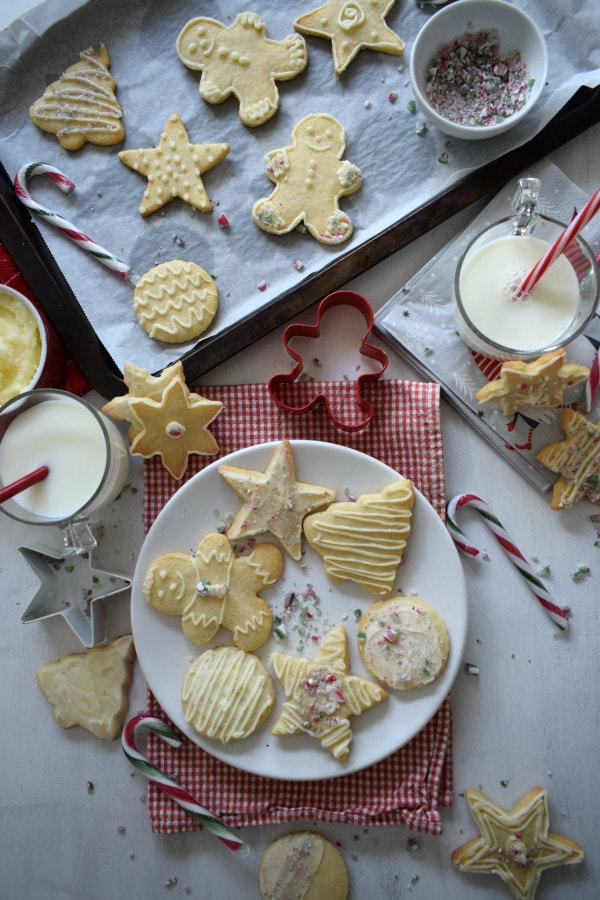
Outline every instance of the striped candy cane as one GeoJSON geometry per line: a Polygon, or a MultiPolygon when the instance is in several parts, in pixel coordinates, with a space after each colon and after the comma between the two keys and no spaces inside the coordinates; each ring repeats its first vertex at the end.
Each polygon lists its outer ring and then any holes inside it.
{"type": "Polygon", "coordinates": [[[93,241],[89,236],[82,232],[66,219],[36,201],[29,192],[27,188],[27,183],[30,178],[36,175],[43,175],[57,185],[63,193],[69,194],[75,189],[75,184],[66,176],[54,167],[41,162],[34,162],[21,167],[14,179],[14,186],[17,196],[24,205],[42,217],[47,222],[60,230],[83,249],[90,253],[106,266],[125,278],[131,268],[103,247],[93,241]]]}
{"type": "Polygon", "coordinates": [[[468,542],[463,532],[458,526],[455,519],[457,513],[462,507],[469,506],[477,511],[483,519],[487,527],[501,545],[509,559],[521,575],[530,590],[550,617],[561,630],[567,630],[569,623],[567,615],[568,607],[561,607],[555,602],[522,553],[514,544],[512,540],[490,508],[482,499],[472,494],[458,494],[447,503],[446,525],[458,549],[466,555],[473,557],[478,555],[480,551],[468,542]]]}
{"type": "Polygon", "coordinates": [[[565,250],[571,242],[600,209],[600,187],[595,192],[578,214],[574,216],[567,228],[562,232],[552,245],[523,280],[516,293],[518,298],[531,291],[547,270],[565,250]]]}
{"type": "Polygon", "coordinates": [[[580,397],[578,401],[578,408],[586,412],[591,412],[600,383],[600,347],[594,357],[590,370],[590,375],[585,383],[580,397]]]}
{"type": "Polygon", "coordinates": [[[234,851],[242,850],[245,856],[249,849],[243,841],[231,832],[207,810],[198,804],[192,796],[155,766],[137,750],[135,739],[139,730],[146,729],[154,732],[170,746],[180,747],[184,741],[160,719],[144,714],[140,714],[127,721],[122,734],[122,747],[125,754],[134,767],[184,809],[193,819],[218,838],[230,849],[234,851]]]}

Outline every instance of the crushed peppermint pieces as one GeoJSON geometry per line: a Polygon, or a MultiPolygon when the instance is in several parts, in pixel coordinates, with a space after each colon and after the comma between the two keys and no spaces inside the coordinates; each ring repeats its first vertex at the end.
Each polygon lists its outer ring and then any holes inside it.
{"type": "Polygon", "coordinates": [[[398,97],[398,96],[396,92],[393,91],[388,94],[388,101],[393,104],[395,103],[398,97]]]}
{"type": "Polygon", "coordinates": [[[257,286],[258,290],[262,292],[266,291],[267,286],[267,282],[263,280],[257,286]]]}
{"type": "Polygon", "coordinates": [[[218,218],[217,222],[220,227],[224,229],[224,228],[228,228],[230,224],[229,221],[225,215],[226,214],[221,214],[218,218]]]}
{"type": "Polygon", "coordinates": [[[412,99],[408,101],[407,106],[408,111],[412,114],[416,114],[417,110],[417,105],[415,100],[413,99],[412,99]]]}
{"type": "Polygon", "coordinates": [[[590,574],[590,568],[586,565],[580,565],[575,571],[571,573],[571,579],[576,583],[580,582],[584,577],[590,574]]]}
{"type": "Polygon", "coordinates": [[[466,673],[473,676],[479,676],[479,666],[467,662],[464,666],[466,673]]]}
{"type": "Polygon", "coordinates": [[[296,270],[299,271],[303,271],[304,269],[304,265],[301,261],[300,259],[296,258],[293,261],[293,265],[296,270]]]}
{"type": "Polygon", "coordinates": [[[522,109],[530,95],[535,80],[529,78],[527,67],[518,50],[514,50],[501,57],[499,53],[499,39],[496,31],[467,32],[442,47],[436,56],[430,61],[425,89],[428,100],[437,113],[452,123],[469,126],[489,126],[498,124],[522,109]]]}

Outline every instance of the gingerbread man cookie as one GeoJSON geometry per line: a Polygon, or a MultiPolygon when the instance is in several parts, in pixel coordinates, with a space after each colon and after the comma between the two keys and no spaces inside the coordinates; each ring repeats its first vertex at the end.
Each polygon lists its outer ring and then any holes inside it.
{"type": "Polygon", "coordinates": [[[265,158],[267,175],[277,186],[269,197],[260,199],[253,205],[252,218],[262,230],[275,234],[288,233],[303,221],[310,233],[322,243],[337,244],[349,239],[353,231],[352,220],[339,209],[338,198],[354,193],[362,184],[361,170],[342,158],[346,146],[344,130],[339,121],[332,116],[320,113],[310,115],[299,121],[293,129],[291,145],[269,152],[265,158]]]}
{"type": "Polygon", "coordinates": [[[246,12],[238,15],[229,27],[211,18],[199,17],[188,22],[177,37],[176,47],[179,57],[188,68],[202,72],[199,88],[201,97],[209,103],[219,104],[233,94],[239,101],[239,114],[243,123],[251,127],[262,125],[272,117],[279,107],[280,100],[276,80],[291,80],[305,69],[308,59],[306,43],[299,34],[291,34],[281,41],[267,40],[265,23],[254,13],[246,12]]]}
{"type": "Polygon", "coordinates": [[[283,556],[276,546],[267,542],[259,543],[250,555],[236,557],[232,545],[225,535],[216,533],[205,536],[200,543],[195,556],[175,552],[161,556],[150,565],[144,580],[144,593],[149,603],[158,611],[171,615],[181,615],[183,633],[195,644],[207,643],[222,627],[233,632],[234,642],[239,649],[248,652],[254,651],[268,639],[272,626],[272,616],[269,606],[258,596],[258,592],[274,584],[283,573],[283,556]]]}

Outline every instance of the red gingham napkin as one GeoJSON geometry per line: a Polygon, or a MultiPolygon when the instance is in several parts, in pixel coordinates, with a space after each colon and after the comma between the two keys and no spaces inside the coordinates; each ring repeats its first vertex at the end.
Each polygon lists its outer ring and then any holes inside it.
{"type": "MultiPolygon", "coordinates": [[[[437,714],[409,744],[379,763],[350,775],[322,781],[293,782],[253,775],[227,765],[187,740],[179,750],[171,748],[151,732],[148,736],[147,756],[153,764],[176,779],[194,798],[230,827],[304,820],[350,823],[361,825],[404,824],[410,828],[435,835],[443,832],[439,807],[453,803],[451,698],[447,697],[437,714]]],[[[201,387],[200,392],[209,399],[223,401],[223,409],[210,427],[220,447],[220,456],[259,443],[286,438],[330,441],[357,449],[379,459],[413,481],[443,518],[444,514],[444,487],[439,404],[439,385],[387,379],[364,387],[363,395],[375,407],[372,423],[359,433],[343,432],[333,424],[321,406],[307,414],[293,415],[279,408],[271,399],[266,384],[201,387]]],[[[148,793],[148,808],[153,832],[168,833],[196,830],[200,827],[177,805],[150,782],[148,793]]],[[[155,457],[145,462],[145,526],[147,530],[166,501],[180,487],[155,457]]],[[[352,412],[352,395],[343,384],[299,384],[294,387],[299,406],[321,388],[347,398],[349,418],[352,412]]],[[[193,456],[185,480],[215,459],[193,456]]],[[[150,691],[148,695],[149,713],[169,721],[150,691]]]]}

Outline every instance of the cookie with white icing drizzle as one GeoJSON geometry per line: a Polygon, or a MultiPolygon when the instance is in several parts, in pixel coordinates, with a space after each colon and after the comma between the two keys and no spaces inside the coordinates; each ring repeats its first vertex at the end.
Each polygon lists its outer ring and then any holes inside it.
{"type": "Polygon", "coordinates": [[[264,853],[259,866],[259,881],[261,896],[266,900],[284,900],[291,897],[301,897],[305,900],[345,900],[348,894],[348,874],[343,858],[335,846],[318,833],[304,831],[284,835],[270,845],[264,853]]]}

